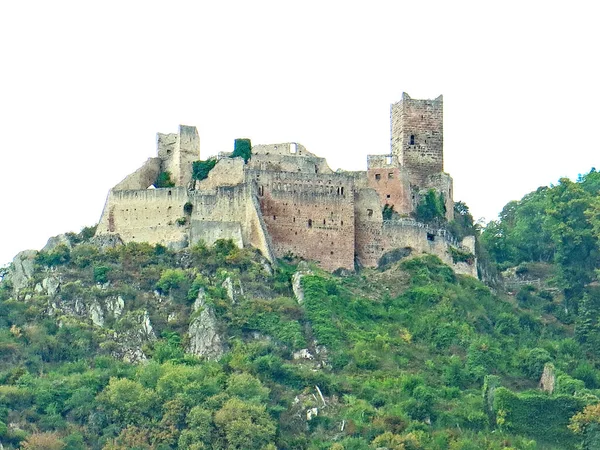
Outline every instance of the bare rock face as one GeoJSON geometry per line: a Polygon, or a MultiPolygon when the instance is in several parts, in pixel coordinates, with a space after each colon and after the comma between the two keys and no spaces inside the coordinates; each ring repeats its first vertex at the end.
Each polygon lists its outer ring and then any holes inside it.
{"type": "Polygon", "coordinates": [[[197,315],[190,324],[189,329],[189,335],[190,339],[189,352],[197,356],[201,356],[211,360],[217,360],[223,355],[225,348],[221,337],[218,331],[217,321],[213,307],[207,304],[205,300],[206,296],[205,292],[201,287],[197,298],[193,306],[194,311],[197,315]]]}
{"type": "Polygon", "coordinates": [[[100,249],[103,250],[115,248],[124,244],[119,234],[106,234],[102,235],[97,235],[90,239],[90,243],[96,246],[100,249]]]}
{"type": "Polygon", "coordinates": [[[60,245],[64,245],[70,249],[72,246],[71,242],[66,234],[61,234],[56,236],[49,238],[46,244],[42,249],[43,252],[49,252],[55,249],[60,245]]]}
{"type": "Polygon", "coordinates": [[[37,255],[37,251],[33,250],[26,250],[17,254],[14,258],[7,275],[7,279],[12,283],[15,294],[27,286],[33,275],[35,259],[37,255]]]}
{"type": "Polygon", "coordinates": [[[127,321],[131,323],[131,327],[125,331],[115,334],[115,342],[119,343],[120,348],[114,352],[114,356],[122,359],[127,362],[135,363],[145,361],[147,357],[142,349],[143,345],[151,341],[156,340],[156,336],[153,330],[148,311],[138,312],[129,313],[126,317],[127,321]]]}
{"type": "Polygon", "coordinates": [[[297,271],[293,274],[292,279],[292,289],[295,297],[298,303],[302,304],[304,300],[304,292],[301,283],[302,278],[306,275],[313,273],[309,268],[307,263],[303,261],[298,266],[297,271]]]}
{"type": "Polygon", "coordinates": [[[51,276],[46,278],[42,280],[42,289],[46,291],[48,295],[48,296],[53,297],[56,295],[59,290],[60,286],[60,280],[56,277],[51,276]]]}
{"type": "Polygon", "coordinates": [[[556,384],[556,376],[555,372],[554,365],[550,363],[546,363],[539,383],[539,387],[542,391],[547,392],[551,394],[554,392],[556,384]]]}
{"type": "Polygon", "coordinates": [[[230,300],[234,303],[242,296],[244,295],[244,291],[242,286],[239,281],[234,282],[231,277],[228,276],[222,284],[222,287],[226,289],[227,295],[230,300]]]}

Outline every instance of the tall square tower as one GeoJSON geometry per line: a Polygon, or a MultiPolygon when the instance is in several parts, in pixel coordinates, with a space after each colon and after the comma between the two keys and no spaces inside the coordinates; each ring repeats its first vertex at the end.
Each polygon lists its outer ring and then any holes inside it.
{"type": "Polygon", "coordinates": [[[423,187],[430,175],[443,173],[443,99],[441,95],[433,100],[423,100],[413,99],[407,94],[403,92],[401,101],[391,105],[391,154],[396,157],[402,167],[406,169],[409,174],[411,184],[423,187]]]}

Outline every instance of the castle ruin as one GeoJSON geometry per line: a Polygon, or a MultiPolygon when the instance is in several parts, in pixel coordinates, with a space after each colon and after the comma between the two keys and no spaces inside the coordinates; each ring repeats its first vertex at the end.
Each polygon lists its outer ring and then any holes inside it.
{"type": "Polygon", "coordinates": [[[381,155],[367,155],[367,171],[332,171],[325,160],[311,153],[298,142],[253,146],[251,159],[232,158],[230,154],[221,153],[215,166],[204,180],[193,180],[192,163],[200,158],[200,140],[195,127],[180,126],[177,134],[157,134],[157,157],[148,159],[144,165],[110,190],[96,234],[119,234],[124,241],[137,241],[182,248],[203,241],[210,244],[219,239],[231,239],[239,246],[254,246],[271,262],[288,254],[314,261],[329,272],[341,268],[353,271],[356,266],[376,267],[382,256],[397,249],[437,255],[457,272],[477,277],[476,261],[454,262],[452,251],[475,254],[475,240],[471,235],[459,243],[443,229],[432,228],[411,218],[418,204],[428,191],[433,190],[444,199],[447,220],[452,220],[454,208],[452,178],[443,171],[443,96],[431,100],[416,100],[403,93],[401,101],[391,105],[391,147],[389,153],[381,155]],[[162,172],[169,172],[174,187],[155,188],[156,181],[162,172]],[[393,213],[392,217],[384,215],[386,210],[393,213]]]}

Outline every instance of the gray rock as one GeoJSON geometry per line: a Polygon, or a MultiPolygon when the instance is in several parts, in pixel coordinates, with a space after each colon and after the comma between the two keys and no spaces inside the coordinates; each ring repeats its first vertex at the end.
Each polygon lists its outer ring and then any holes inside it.
{"type": "Polygon", "coordinates": [[[26,250],[19,253],[15,256],[6,276],[7,280],[12,283],[15,294],[27,286],[33,275],[35,259],[38,252],[34,250],[26,250]]]}
{"type": "Polygon", "coordinates": [[[547,392],[551,394],[554,392],[556,384],[556,378],[554,365],[550,363],[546,363],[544,367],[543,372],[541,378],[539,382],[539,388],[543,391],[547,392]]]}
{"type": "Polygon", "coordinates": [[[124,302],[123,297],[120,296],[116,297],[111,297],[106,300],[105,305],[107,312],[113,316],[113,318],[118,319],[122,314],[124,307],[124,302]]]}
{"type": "Polygon", "coordinates": [[[239,281],[237,283],[237,287],[231,277],[227,277],[223,283],[222,282],[222,287],[226,288],[228,298],[234,303],[238,300],[239,297],[244,295],[243,287],[239,281]]]}
{"type": "Polygon", "coordinates": [[[218,326],[213,307],[205,303],[206,294],[202,287],[193,306],[194,312],[198,315],[190,322],[189,331],[190,342],[188,351],[197,356],[202,356],[209,360],[218,360],[224,353],[224,347],[223,340],[218,331],[218,326]]]}
{"type": "Polygon", "coordinates": [[[72,247],[71,241],[69,239],[66,234],[62,234],[49,238],[46,244],[41,250],[45,252],[49,252],[55,249],[60,245],[64,245],[71,249],[72,247]]]}
{"type": "Polygon", "coordinates": [[[120,349],[113,356],[120,358],[127,362],[134,363],[145,361],[147,357],[141,348],[147,343],[156,340],[156,336],[153,330],[148,311],[142,313],[138,312],[128,313],[125,317],[134,324],[126,331],[115,335],[115,341],[120,344],[120,349]]]}
{"type": "Polygon", "coordinates": [[[119,234],[104,234],[100,235],[97,235],[91,238],[90,243],[96,246],[100,249],[103,250],[115,248],[124,244],[119,234]]]}
{"type": "Polygon", "coordinates": [[[99,327],[103,327],[104,325],[104,314],[102,309],[100,305],[97,301],[94,301],[91,305],[89,309],[89,316],[92,321],[95,325],[99,327]]]}
{"type": "Polygon", "coordinates": [[[295,297],[299,304],[302,304],[304,300],[304,292],[301,283],[302,278],[306,275],[313,274],[309,267],[305,261],[301,261],[298,265],[297,270],[292,277],[292,289],[295,297]]]}
{"type": "Polygon", "coordinates": [[[42,287],[47,293],[50,297],[54,297],[59,290],[60,286],[60,281],[58,278],[54,277],[48,277],[42,280],[42,287]]]}

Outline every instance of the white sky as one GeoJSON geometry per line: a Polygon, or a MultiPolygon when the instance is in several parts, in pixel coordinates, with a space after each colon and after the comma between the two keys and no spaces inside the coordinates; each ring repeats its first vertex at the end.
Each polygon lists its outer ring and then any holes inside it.
{"type": "Polygon", "coordinates": [[[593,2],[511,1],[498,2],[424,1],[168,1],[1,1],[0,5],[0,266],[22,249],[43,247],[48,237],[98,222],[108,190],[155,153],[155,132],[175,132],[179,123],[198,126],[203,157],[232,148],[235,137],[251,137],[253,144],[295,141],[329,160],[330,167],[357,170],[366,168],[366,154],[389,152],[389,104],[399,100],[403,90],[414,98],[433,98],[444,94],[445,168],[455,179],[455,199],[467,202],[476,218],[494,219],[505,203],[564,176],[574,178],[597,164],[600,91],[598,10],[593,2]]]}

